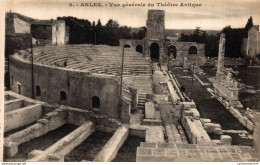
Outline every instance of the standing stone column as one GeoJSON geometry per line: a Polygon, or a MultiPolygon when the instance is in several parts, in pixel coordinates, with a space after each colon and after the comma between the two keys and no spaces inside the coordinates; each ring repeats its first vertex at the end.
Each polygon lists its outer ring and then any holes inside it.
{"type": "Polygon", "coordinates": [[[255,151],[257,152],[256,155],[259,155],[260,153],[260,112],[255,112],[254,119],[255,119],[254,123],[255,121],[255,125],[253,135],[253,142],[255,143],[253,143],[255,151]]]}
{"type": "Polygon", "coordinates": [[[221,33],[219,42],[219,46],[218,59],[218,63],[217,72],[221,73],[222,71],[223,73],[224,63],[225,47],[226,40],[225,38],[225,34],[223,33],[221,33]]]}

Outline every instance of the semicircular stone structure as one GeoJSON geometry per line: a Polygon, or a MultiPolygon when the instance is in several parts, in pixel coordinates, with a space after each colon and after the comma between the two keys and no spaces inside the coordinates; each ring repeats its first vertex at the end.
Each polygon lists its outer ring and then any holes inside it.
{"type": "Polygon", "coordinates": [[[11,90],[26,97],[31,97],[52,104],[60,104],[80,108],[98,111],[101,114],[107,115],[111,117],[120,118],[122,115],[120,105],[121,99],[125,98],[129,104],[131,104],[132,94],[129,88],[139,90],[139,93],[152,93],[152,65],[149,58],[145,58],[143,54],[137,52],[132,48],[124,48],[123,90],[122,95],[120,95],[120,81],[122,62],[123,48],[118,46],[96,45],[91,45],[84,44],[80,45],[46,46],[33,47],[33,54],[30,49],[22,50],[10,56],[10,78],[11,90]]]}
{"type": "MultiPolygon", "coordinates": [[[[44,65],[57,67],[61,67],[69,69],[91,72],[92,73],[106,74],[111,75],[120,76],[122,60],[122,47],[113,47],[105,45],[87,45],[75,45],[55,46],[51,46],[39,47],[33,48],[34,63],[44,65]],[[66,66],[63,65],[66,60],[66,66]]],[[[148,59],[144,58],[142,54],[138,52],[134,49],[124,48],[124,77],[135,76],[141,75],[144,76],[151,76],[151,66],[148,59]]],[[[31,60],[31,54],[30,50],[26,51],[20,51],[19,53],[24,60],[31,60]]]]}

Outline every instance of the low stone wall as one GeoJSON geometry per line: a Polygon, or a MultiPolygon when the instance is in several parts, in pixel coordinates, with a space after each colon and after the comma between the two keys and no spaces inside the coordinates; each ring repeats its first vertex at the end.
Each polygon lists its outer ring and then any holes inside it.
{"type": "Polygon", "coordinates": [[[67,123],[67,117],[66,112],[59,109],[56,110],[47,114],[41,119],[37,121],[37,123],[23,130],[13,134],[9,136],[4,139],[4,152],[7,157],[11,157],[15,155],[18,151],[18,146],[23,143],[27,142],[33,139],[41,136],[45,134],[62,126],[67,123]]]}
{"type": "MultiPolygon", "coordinates": [[[[34,66],[34,81],[33,79],[35,85],[34,90],[38,85],[41,91],[41,96],[38,96],[37,99],[52,104],[60,104],[85,109],[90,109],[95,108],[92,104],[92,100],[94,96],[98,97],[99,103],[100,103],[99,108],[100,113],[115,118],[120,118],[120,112],[119,105],[120,101],[118,96],[119,92],[119,83],[115,76],[104,75],[91,73],[84,71],[75,70],[67,68],[56,67],[44,65],[38,64],[40,63],[35,63],[34,66]],[[63,93],[64,98],[61,99],[62,93],[63,93]]],[[[31,68],[31,63],[29,60],[25,59],[18,54],[10,56],[10,77],[13,77],[13,82],[11,86],[11,90],[18,93],[18,84],[20,84],[21,94],[22,95],[27,97],[31,97],[32,92],[31,81],[32,83],[31,68]]]]}
{"type": "Polygon", "coordinates": [[[23,100],[21,99],[12,99],[14,100],[6,101],[4,105],[5,113],[6,113],[13,110],[20,108],[23,106],[23,100]]]}
{"type": "Polygon", "coordinates": [[[220,135],[223,133],[221,127],[221,125],[220,124],[212,123],[210,119],[204,119],[202,118],[200,119],[202,124],[204,128],[207,132],[208,133],[214,133],[220,135]]]}
{"type": "Polygon", "coordinates": [[[119,150],[122,146],[127,138],[129,134],[129,128],[125,126],[123,126],[119,128],[118,129],[108,142],[106,144],[103,148],[98,154],[95,158],[94,161],[97,162],[111,162],[116,156],[119,150]]]}
{"type": "Polygon", "coordinates": [[[20,127],[25,126],[32,123],[36,121],[42,117],[42,105],[40,104],[37,104],[33,105],[18,109],[5,113],[4,120],[4,132],[6,132],[20,127]]]}
{"type": "Polygon", "coordinates": [[[176,78],[174,78],[172,74],[169,74],[169,76],[174,86],[177,93],[181,100],[181,101],[185,101],[185,99],[183,95],[182,94],[182,93],[179,88],[180,86],[178,83],[176,78]]]}
{"type": "Polygon", "coordinates": [[[45,161],[43,162],[50,161],[56,161],[54,162],[60,161],[64,161],[64,156],[68,154],[70,152],[81,143],[91,135],[94,131],[94,126],[93,122],[87,122],[60,140],[45,150],[44,151],[36,150],[33,151],[29,153],[28,160],[26,161],[32,162],[36,162],[45,161]]]}
{"type": "Polygon", "coordinates": [[[67,113],[67,123],[72,124],[79,126],[83,124],[88,121],[93,121],[95,124],[95,129],[99,131],[108,132],[115,132],[121,124],[121,123],[119,120],[108,117],[109,116],[102,115],[92,111],[75,108],[70,107],[66,106],[61,106],[61,109],[65,110],[67,113]]]}
{"type": "Polygon", "coordinates": [[[207,144],[207,145],[212,143],[210,138],[203,126],[200,120],[200,115],[196,108],[189,108],[189,110],[184,110],[182,119],[181,120],[183,126],[192,144],[207,144]]]}
{"type": "Polygon", "coordinates": [[[245,116],[241,114],[238,110],[231,106],[228,108],[227,108],[234,117],[238,119],[240,123],[246,127],[248,129],[252,131],[254,130],[254,122],[253,122],[245,116]]]}
{"type": "MultiPolygon", "coordinates": [[[[233,58],[225,57],[224,60],[224,65],[227,66],[242,66],[246,65],[246,60],[243,58],[233,58]]],[[[208,66],[213,66],[217,67],[217,63],[218,59],[217,57],[211,58],[208,57],[206,60],[205,64],[203,65],[208,66]]]]}
{"type": "Polygon", "coordinates": [[[208,88],[207,87],[207,91],[212,95],[229,111],[230,111],[230,112],[234,117],[238,119],[240,123],[246,127],[248,129],[252,131],[254,130],[254,122],[245,115],[243,115],[238,111],[240,110],[238,110],[229,104],[228,101],[227,101],[221,97],[216,96],[216,94],[212,89],[208,88]]]}
{"type": "Polygon", "coordinates": [[[171,81],[167,81],[168,88],[170,92],[171,98],[173,103],[177,103],[180,99],[176,92],[175,91],[173,85],[171,81]]]}

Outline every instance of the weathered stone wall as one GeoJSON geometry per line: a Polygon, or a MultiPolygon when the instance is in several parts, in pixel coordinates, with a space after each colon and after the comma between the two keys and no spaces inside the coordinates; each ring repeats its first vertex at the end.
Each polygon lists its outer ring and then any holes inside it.
{"type": "Polygon", "coordinates": [[[20,127],[25,126],[34,122],[38,120],[42,115],[42,106],[39,104],[35,104],[37,105],[33,105],[26,107],[25,107],[18,109],[5,113],[4,120],[5,128],[4,126],[4,131],[6,132],[20,127]]]}
{"type": "Polygon", "coordinates": [[[69,26],[66,26],[65,24],[65,44],[69,44],[69,26]]]}
{"type": "Polygon", "coordinates": [[[164,10],[148,10],[148,18],[146,23],[147,29],[147,37],[150,39],[162,39],[164,38],[165,28],[165,14],[164,10]]]}
{"type": "Polygon", "coordinates": [[[247,54],[249,58],[255,58],[256,56],[256,54],[260,54],[260,45],[259,38],[260,34],[259,30],[259,26],[255,26],[251,28],[248,32],[248,37],[247,50],[247,54]]]}
{"type": "Polygon", "coordinates": [[[52,44],[52,26],[50,25],[44,25],[32,24],[31,27],[31,34],[33,38],[35,38],[40,41],[41,44],[52,44]]]}
{"type": "MultiPolygon", "coordinates": [[[[245,58],[235,58],[225,57],[224,60],[224,66],[242,66],[246,65],[246,61],[245,58]]],[[[217,57],[211,58],[207,57],[209,58],[206,58],[206,62],[205,62],[204,66],[213,66],[217,67],[218,62],[217,64],[218,59],[217,57]]]]}
{"type": "MultiPolygon", "coordinates": [[[[77,72],[70,70],[39,65],[34,65],[34,80],[35,90],[37,84],[41,89],[41,96],[37,98],[43,101],[54,104],[62,104],[84,109],[92,109],[92,97],[95,96],[99,97],[100,101],[100,106],[99,113],[113,117],[120,117],[119,102],[119,86],[118,82],[109,76],[105,77],[96,75],[91,75],[86,72],[77,72]],[[60,94],[61,90],[65,92],[67,96],[67,101],[60,101],[60,94]]],[[[28,97],[31,97],[32,90],[31,83],[32,85],[31,67],[31,63],[23,62],[11,56],[10,61],[10,76],[13,76],[13,86],[11,86],[11,91],[18,92],[18,83],[22,84],[21,85],[21,94],[28,97]]]]}
{"type": "Polygon", "coordinates": [[[195,42],[176,42],[166,41],[165,45],[166,45],[165,49],[165,53],[164,60],[169,60],[170,63],[168,64],[171,66],[182,66],[187,65],[187,67],[192,64],[195,63],[195,65],[201,66],[202,65],[206,62],[205,51],[205,44],[199,44],[195,42]],[[175,58],[170,58],[168,55],[168,47],[171,46],[175,46],[177,50],[176,60],[175,58]],[[189,54],[189,49],[191,46],[195,46],[197,49],[197,54],[189,54]]]}
{"type": "Polygon", "coordinates": [[[248,38],[244,38],[242,44],[241,49],[241,53],[245,58],[247,54],[247,44],[248,38]]]}
{"type": "Polygon", "coordinates": [[[125,39],[121,39],[119,40],[120,44],[120,47],[123,47],[125,45],[130,45],[132,49],[133,47],[135,50],[137,45],[142,45],[143,47],[143,51],[144,49],[144,40],[137,40],[125,39]]]}
{"type": "Polygon", "coordinates": [[[6,35],[5,42],[5,54],[7,58],[7,55],[12,54],[17,51],[20,50],[26,49],[30,47],[31,43],[31,38],[29,34],[15,34],[11,35],[6,35]]]}
{"type": "Polygon", "coordinates": [[[60,22],[62,23],[59,23],[55,25],[52,26],[52,44],[55,45],[62,45],[66,44],[65,42],[66,38],[65,40],[66,36],[65,27],[65,22],[60,22]]]}
{"type": "Polygon", "coordinates": [[[18,18],[14,18],[14,27],[15,33],[30,33],[30,24],[27,22],[23,20],[18,18]]]}

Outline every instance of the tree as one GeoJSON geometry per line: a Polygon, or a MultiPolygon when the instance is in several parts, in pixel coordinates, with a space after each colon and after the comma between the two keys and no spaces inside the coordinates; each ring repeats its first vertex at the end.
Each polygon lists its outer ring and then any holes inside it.
{"type": "Polygon", "coordinates": [[[138,30],[137,39],[142,39],[146,36],[147,30],[147,28],[145,27],[141,27],[139,31],[138,30]]]}
{"type": "Polygon", "coordinates": [[[109,19],[106,25],[106,28],[112,29],[116,29],[120,27],[119,26],[118,22],[112,19],[109,19]]]}
{"type": "Polygon", "coordinates": [[[196,28],[193,33],[194,34],[189,35],[185,35],[184,33],[181,34],[178,40],[178,41],[183,42],[195,42],[205,44],[205,56],[210,57],[216,57],[218,52],[218,45],[219,35],[215,36],[216,35],[209,35],[204,31],[200,30],[200,27],[196,27],[196,28]]]}
{"type": "Polygon", "coordinates": [[[251,15],[250,18],[248,20],[246,26],[245,24],[245,29],[248,33],[248,29],[249,31],[253,26],[253,19],[251,15]]]}

